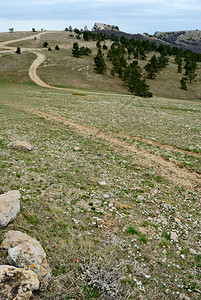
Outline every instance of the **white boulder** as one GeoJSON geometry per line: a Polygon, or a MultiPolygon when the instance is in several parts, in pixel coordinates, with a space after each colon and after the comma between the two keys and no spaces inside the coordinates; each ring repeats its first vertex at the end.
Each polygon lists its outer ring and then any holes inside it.
{"type": "Polygon", "coordinates": [[[0,196],[0,226],[5,226],[16,217],[20,210],[20,198],[21,196],[19,191],[17,190],[13,190],[1,195],[0,196]]]}

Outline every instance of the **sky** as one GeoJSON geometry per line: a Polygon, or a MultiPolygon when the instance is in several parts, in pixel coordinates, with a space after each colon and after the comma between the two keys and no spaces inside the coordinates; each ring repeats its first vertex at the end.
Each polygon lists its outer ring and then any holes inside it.
{"type": "Polygon", "coordinates": [[[152,34],[156,31],[172,31],[201,29],[201,0],[95,0],[97,1],[89,0],[0,0],[0,32],[6,32],[13,27],[15,31],[28,31],[34,28],[39,31],[42,28],[48,30],[63,30],[70,25],[79,29],[84,28],[85,25],[91,30],[95,22],[99,22],[114,25],[119,27],[121,31],[132,33],[147,33],[152,34]]]}

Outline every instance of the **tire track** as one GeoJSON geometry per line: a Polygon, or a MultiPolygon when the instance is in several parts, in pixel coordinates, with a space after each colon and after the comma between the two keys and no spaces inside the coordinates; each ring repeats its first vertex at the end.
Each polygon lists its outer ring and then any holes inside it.
{"type": "Polygon", "coordinates": [[[74,131],[84,137],[89,137],[94,140],[100,140],[109,146],[120,149],[126,150],[132,154],[137,156],[138,163],[142,166],[155,168],[157,171],[157,173],[176,185],[181,186],[188,188],[196,189],[201,190],[201,180],[200,175],[195,172],[196,171],[191,171],[184,167],[179,166],[173,161],[167,161],[162,157],[154,154],[145,149],[140,149],[134,145],[126,141],[123,141],[118,138],[119,134],[107,131],[103,131],[95,127],[90,126],[85,124],[81,124],[77,122],[51,113],[46,113],[42,111],[31,108],[30,107],[29,111],[37,115],[45,118],[46,120],[60,122],[70,127],[74,131]]]}

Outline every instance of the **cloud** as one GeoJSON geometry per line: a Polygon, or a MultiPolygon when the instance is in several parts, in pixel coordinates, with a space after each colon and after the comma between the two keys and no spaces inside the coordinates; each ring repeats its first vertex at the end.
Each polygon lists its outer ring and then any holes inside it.
{"type": "Polygon", "coordinates": [[[150,24],[154,25],[154,21],[156,25],[154,30],[160,30],[160,28],[171,27],[177,29],[177,28],[185,25],[186,29],[190,26],[192,30],[192,24],[198,28],[201,26],[201,20],[200,16],[201,8],[201,1],[195,0],[143,0],[97,0],[92,2],[91,0],[45,0],[10,0],[1,2],[0,18],[6,20],[14,20],[18,21],[27,20],[44,20],[55,21],[54,24],[62,20],[67,22],[70,20],[76,20],[80,25],[80,20],[83,20],[87,26],[89,22],[100,22],[116,24],[120,27],[126,28],[130,27],[130,31],[135,32],[135,28],[145,28],[144,31],[149,32],[150,24]]]}

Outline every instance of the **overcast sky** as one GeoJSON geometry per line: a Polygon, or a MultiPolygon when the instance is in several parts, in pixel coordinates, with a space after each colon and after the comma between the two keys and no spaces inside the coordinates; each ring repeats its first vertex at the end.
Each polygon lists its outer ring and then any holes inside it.
{"type": "Polygon", "coordinates": [[[9,28],[14,27],[15,30],[31,30],[33,27],[38,30],[42,28],[49,30],[62,30],[70,25],[73,27],[82,28],[87,25],[90,30],[96,22],[100,22],[119,26],[120,30],[131,33],[141,33],[146,32],[152,34],[156,31],[173,31],[180,30],[201,29],[201,0],[98,0],[94,1],[82,0],[0,0],[0,31],[8,31],[9,28]]]}

